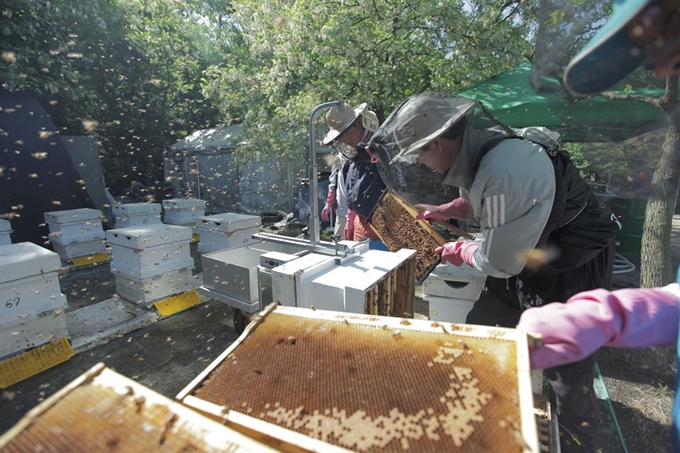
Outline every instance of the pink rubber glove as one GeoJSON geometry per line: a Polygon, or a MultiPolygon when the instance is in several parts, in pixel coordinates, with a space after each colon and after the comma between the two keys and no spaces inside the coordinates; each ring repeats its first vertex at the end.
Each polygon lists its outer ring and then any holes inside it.
{"type": "Polygon", "coordinates": [[[355,211],[350,210],[348,211],[347,222],[345,228],[344,233],[346,240],[354,241],[354,223],[356,215],[355,211]]]}
{"type": "Polygon", "coordinates": [[[337,189],[333,188],[329,190],[327,197],[326,202],[321,214],[322,221],[330,221],[330,214],[332,211],[333,205],[336,199],[336,190],[337,189]]]}
{"type": "Polygon", "coordinates": [[[603,346],[634,348],[675,345],[677,341],[680,316],[679,296],[661,288],[629,288],[611,292],[601,289],[583,292],[572,297],[565,303],[552,303],[524,311],[517,327],[527,332],[541,335],[543,346],[530,351],[531,368],[536,369],[548,368],[580,360],[590,355],[603,346]]]}
{"type": "Polygon", "coordinates": [[[423,220],[427,219],[440,220],[446,220],[452,218],[458,218],[460,219],[472,217],[473,211],[471,206],[467,199],[460,197],[448,203],[437,206],[434,205],[421,204],[414,206],[422,212],[416,216],[416,220],[423,220]]]}
{"type": "Polygon", "coordinates": [[[473,267],[473,256],[480,243],[472,241],[458,241],[446,243],[435,250],[436,253],[441,254],[441,261],[444,263],[449,262],[456,266],[460,266],[464,263],[472,267],[473,267]]]}

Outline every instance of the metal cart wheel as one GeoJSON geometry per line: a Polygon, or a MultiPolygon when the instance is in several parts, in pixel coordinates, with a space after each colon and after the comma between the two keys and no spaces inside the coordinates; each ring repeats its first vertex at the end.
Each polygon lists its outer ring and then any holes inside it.
{"type": "Polygon", "coordinates": [[[243,333],[245,329],[246,323],[247,323],[246,318],[242,311],[238,309],[233,309],[233,324],[235,329],[239,335],[243,333]]]}

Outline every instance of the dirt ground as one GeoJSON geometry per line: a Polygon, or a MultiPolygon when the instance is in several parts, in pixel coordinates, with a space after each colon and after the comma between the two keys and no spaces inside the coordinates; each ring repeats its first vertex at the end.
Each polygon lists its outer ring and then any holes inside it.
{"type": "MultiPolygon", "coordinates": [[[[675,348],[665,348],[642,350],[604,348],[599,352],[598,363],[623,438],[628,452],[651,453],[672,452],[671,431],[674,392],[674,380],[677,364],[675,357],[675,348]]],[[[602,414],[610,429],[604,432],[600,442],[602,453],[626,452],[621,445],[615,423],[608,414],[609,408],[605,406],[602,414]]],[[[634,272],[614,276],[614,289],[639,286],[639,256],[624,255],[637,267],[634,272]]],[[[680,228],[680,222],[677,215],[674,221],[674,235],[672,248],[674,269],[680,264],[680,228]]]]}

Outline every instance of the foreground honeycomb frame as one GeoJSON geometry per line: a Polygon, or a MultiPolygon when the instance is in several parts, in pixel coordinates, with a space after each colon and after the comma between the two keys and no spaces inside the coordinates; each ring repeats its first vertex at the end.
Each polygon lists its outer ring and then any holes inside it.
{"type": "Polygon", "coordinates": [[[344,313],[270,305],[248,327],[239,339],[177,395],[176,399],[188,406],[281,451],[300,452],[378,451],[457,452],[539,452],[526,335],[518,330],[344,313]]]}
{"type": "Polygon", "coordinates": [[[0,449],[3,453],[44,452],[84,453],[105,452],[144,453],[161,452],[165,453],[184,452],[264,453],[278,451],[226,427],[134,381],[111,370],[100,362],[30,411],[12,428],[0,437],[0,449]]]}

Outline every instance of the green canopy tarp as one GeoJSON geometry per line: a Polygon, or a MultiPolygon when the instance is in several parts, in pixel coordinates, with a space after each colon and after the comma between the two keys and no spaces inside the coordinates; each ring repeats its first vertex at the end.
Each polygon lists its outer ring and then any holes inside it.
{"type": "MultiPolygon", "coordinates": [[[[546,80],[544,85],[549,88],[547,94],[537,94],[528,82],[532,64],[526,62],[516,67],[475,85],[457,94],[481,101],[497,118],[512,127],[518,128],[534,126],[542,126],[560,133],[560,140],[566,142],[617,142],[666,126],[666,117],[662,110],[650,104],[633,100],[615,100],[600,96],[570,102],[557,80],[546,80]]],[[[646,89],[616,93],[659,98],[663,93],[662,89],[646,89]]]]}

